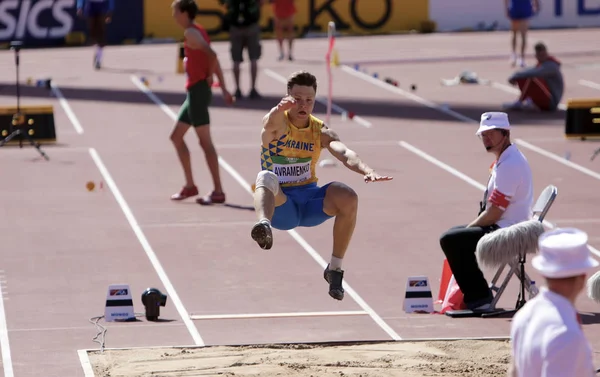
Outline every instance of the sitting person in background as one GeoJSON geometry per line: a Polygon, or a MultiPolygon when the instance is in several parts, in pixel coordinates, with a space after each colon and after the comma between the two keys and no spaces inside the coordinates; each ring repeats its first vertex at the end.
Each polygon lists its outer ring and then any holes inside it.
{"type": "Polygon", "coordinates": [[[535,67],[524,69],[513,74],[508,80],[511,85],[517,85],[522,93],[516,102],[504,105],[504,109],[508,110],[527,109],[536,109],[544,111],[552,111],[556,110],[563,96],[564,86],[563,76],[560,69],[561,63],[554,57],[549,54],[545,45],[540,42],[535,45],[535,55],[538,63],[535,67]]]}

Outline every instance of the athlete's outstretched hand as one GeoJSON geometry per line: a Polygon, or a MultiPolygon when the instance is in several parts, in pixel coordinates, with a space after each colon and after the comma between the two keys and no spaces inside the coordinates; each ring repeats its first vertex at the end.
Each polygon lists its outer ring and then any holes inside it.
{"type": "Polygon", "coordinates": [[[369,173],[364,176],[364,179],[366,183],[372,182],[383,181],[388,181],[393,179],[393,177],[389,176],[382,176],[373,171],[369,173]]]}
{"type": "Polygon", "coordinates": [[[292,108],[296,105],[296,102],[294,98],[290,96],[285,96],[280,102],[277,106],[278,111],[284,111],[288,110],[292,108]]]}

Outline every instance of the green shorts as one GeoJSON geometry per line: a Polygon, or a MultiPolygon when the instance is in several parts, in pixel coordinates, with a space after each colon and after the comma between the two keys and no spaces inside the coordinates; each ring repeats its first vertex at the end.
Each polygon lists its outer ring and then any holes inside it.
{"type": "Polygon", "coordinates": [[[179,110],[178,121],[197,127],[210,124],[209,109],[212,98],[212,90],[205,79],[194,84],[188,89],[186,99],[179,110]]]}

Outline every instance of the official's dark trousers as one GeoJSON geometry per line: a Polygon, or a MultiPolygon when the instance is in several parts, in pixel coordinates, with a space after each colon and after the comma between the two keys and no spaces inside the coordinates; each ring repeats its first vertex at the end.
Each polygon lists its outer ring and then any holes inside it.
{"type": "Polygon", "coordinates": [[[478,265],[475,253],[478,241],[486,234],[498,229],[496,225],[485,227],[470,227],[468,228],[464,225],[453,227],[443,234],[440,239],[440,244],[457,283],[463,293],[465,305],[471,309],[482,305],[491,301],[492,295],[489,285],[478,265]]]}

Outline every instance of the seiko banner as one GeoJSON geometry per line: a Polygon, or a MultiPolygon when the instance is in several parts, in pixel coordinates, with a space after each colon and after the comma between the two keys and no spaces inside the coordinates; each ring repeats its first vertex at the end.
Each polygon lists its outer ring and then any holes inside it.
{"type": "MultiPolygon", "coordinates": [[[[87,32],[86,22],[76,15],[76,0],[0,0],[0,43],[6,43],[16,39],[24,42],[24,47],[59,45],[63,45],[68,34],[76,31],[87,32]]],[[[107,28],[107,36],[110,44],[121,43],[126,39],[140,40],[143,36],[143,0],[115,1],[115,10],[112,21],[107,28]]]]}

